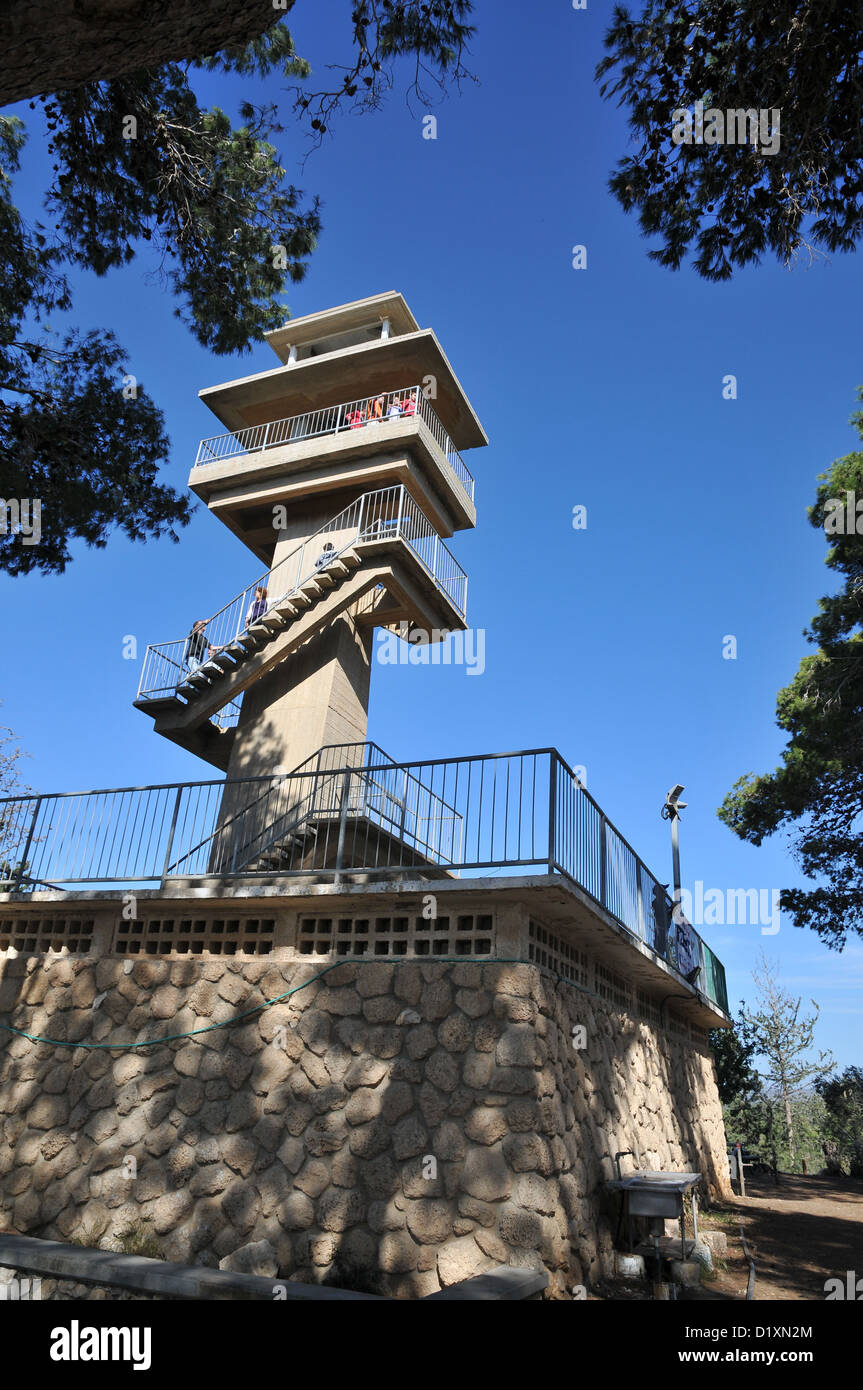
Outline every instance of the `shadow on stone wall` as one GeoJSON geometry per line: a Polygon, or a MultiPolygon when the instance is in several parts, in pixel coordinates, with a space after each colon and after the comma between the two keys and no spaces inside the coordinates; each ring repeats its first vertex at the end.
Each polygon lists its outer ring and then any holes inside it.
{"type": "MultiPolygon", "coordinates": [[[[612,1230],[601,1196],[617,1150],[634,1149],[645,1168],[698,1168],[714,1191],[723,1188],[724,1134],[710,1055],[671,1041],[530,965],[343,963],[288,1000],[196,1037],[122,1053],[58,1048],[5,1034],[0,1069],[0,1221],[22,1234],[111,1245],[122,1228],[143,1220],[167,1259],[346,1285],[415,1298],[501,1264],[547,1268],[553,1297],[611,1272],[612,1230]],[[586,1027],[587,1049],[572,1047],[575,1024],[586,1027]]],[[[23,957],[6,963],[0,994],[1,1021],[64,1041],[137,1041],[224,1023],[314,976],[328,961],[224,958],[53,961],[23,957]]]]}

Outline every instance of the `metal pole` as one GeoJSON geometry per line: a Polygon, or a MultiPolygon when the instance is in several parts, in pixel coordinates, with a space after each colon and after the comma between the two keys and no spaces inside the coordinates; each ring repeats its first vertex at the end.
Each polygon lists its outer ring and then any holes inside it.
{"type": "Polygon", "coordinates": [[[343,866],[344,846],[346,835],[346,822],[350,793],[351,770],[346,771],[342,780],[342,791],[340,811],[339,832],[337,848],[334,882],[334,887],[340,886],[341,880],[341,871],[343,866]]]}
{"type": "Polygon", "coordinates": [[[404,846],[406,827],[407,805],[408,786],[406,769],[403,774],[401,816],[399,833],[400,847],[404,846]]]}
{"type": "Polygon", "coordinates": [[[553,874],[556,860],[556,810],[557,788],[557,759],[553,753],[550,759],[549,786],[548,850],[548,868],[549,874],[553,874]]]}
{"type": "Polygon", "coordinates": [[[663,818],[670,821],[671,825],[673,868],[673,899],[674,909],[672,915],[674,926],[678,925],[678,911],[680,906],[682,893],[679,846],[679,830],[678,823],[681,811],[688,805],[679,798],[685,787],[678,783],[667,793],[661,812],[663,818]]]}
{"type": "Polygon", "coordinates": [[[677,907],[681,901],[681,882],[679,840],[679,817],[676,813],[671,816],[671,829],[673,864],[674,903],[677,907]]]}
{"type": "Polygon", "coordinates": [[[42,798],[40,795],[37,799],[22,857],[19,866],[14,892],[20,892],[21,884],[27,862],[27,858],[31,845],[39,812],[41,807],[42,798]]]}
{"type": "Polygon", "coordinates": [[[179,811],[182,792],[182,788],[178,788],[175,800],[173,813],[166,850],[161,881],[163,883],[167,876],[170,863],[174,837],[179,811]]]}

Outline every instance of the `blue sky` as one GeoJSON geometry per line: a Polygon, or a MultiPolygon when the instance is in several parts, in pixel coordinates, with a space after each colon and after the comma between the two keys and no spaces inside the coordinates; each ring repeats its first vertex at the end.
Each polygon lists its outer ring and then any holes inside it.
{"type": "MultiPolygon", "coordinates": [[[[422,139],[423,103],[408,107],[398,89],[383,112],[345,120],[300,169],[304,140],[291,129],[279,146],[291,180],[323,198],[324,232],[304,283],[288,292],[291,313],[302,314],[389,289],[401,290],[420,322],[435,328],[491,439],[465,459],[477,479],[478,527],[450,543],[470,577],[469,621],[486,632],[486,670],[471,678],[462,667],[375,667],[369,735],[399,759],[556,745],[570,762],[586,766],[589,790],[654,871],[670,878],[669,830],[658,814],[665,792],[677,780],[686,786],[682,842],[684,881],[719,888],[778,888],[800,880],[780,838],[758,849],[739,843],[714,813],[738,775],[775,766],[783,741],[774,723],[775,698],[806,650],[801,631],[831,583],[821,539],[805,520],[816,475],[856,444],[847,422],[863,372],[859,355],[860,260],[855,255],[786,271],[770,261],[719,287],[648,262],[648,244],[606,190],[607,176],[628,148],[623,114],[600,98],[592,77],[608,16],[604,5],[574,12],[565,0],[525,9],[514,0],[479,0],[471,67],[480,80],[435,106],[438,139],[422,139]],[[722,379],[730,372],[738,379],[738,400],[723,400],[722,379]],[[588,508],[587,530],[574,531],[571,511],[580,503],[588,508]],[[571,268],[574,244],[587,246],[587,269],[571,268]],[[723,638],[738,641],[737,660],[722,659],[723,638]]],[[[212,612],[257,574],[258,562],[201,507],[177,547],[166,541],[136,546],[116,537],[102,552],[78,546],[65,576],[0,581],[8,638],[0,661],[0,715],[31,753],[26,780],[45,791],[194,779],[211,775],[208,767],[153,733],[150,719],[132,707],[140,667],[121,655],[126,634],[146,643],[180,636],[197,612],[212,612]]],[[[112,327],[128,352],[128,367],[163,407],[172,444],[169,478],[183,487],[200,438],[222,428],[196,398],[199,388],[276,364],[265,344],[243,358],[215,359],[183,329],[144,259],[103,279],[75,277],[78,321],[112,327]]],[[[786,986],[823,1006],[820,1040],[844,1064],[859,1061],[863,941],[837,955],[785,922],[776,936],[755,927],[710,927],[703,933],[727,966],[731,1001],[752,994],[750,973],[762,948],[780,962],[786,986]]],[[[291,20],[297,46],[318,71],[333,58],[332,34],[350,6],[299,0],[291,20]]],[[[282,81],[196,80],[202,98],[233,112],[241,95],[278,101],[292,126],[282,81]]],[[[36,114],[20,107],[32,135],[16,192],[34,215],[50,173],[36,114]]]]}

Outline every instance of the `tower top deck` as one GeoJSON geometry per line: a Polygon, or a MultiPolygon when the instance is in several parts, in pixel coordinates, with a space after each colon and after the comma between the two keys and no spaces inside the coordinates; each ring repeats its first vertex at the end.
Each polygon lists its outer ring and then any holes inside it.
{"type": "Polygon", "coordinates": [[[283,364],[288,364],[293,349],[296,361],[329,354],[384,338],[397,337],[420,331],[420,326],[400,292],[390,291],[319,312],[294,318],[279,328],[265,334],[265,339],[283,364]]]}
{"type": "Polygon", "coordinates": [[[421,329],[401,293],[388,292],[292,320],[265,336],[280,361],[280,366],[200,390],[199,397],[230,432],[363,396],[409,388],[432,379],[434,408],[457,449],[486,446],[488,438],[433,329],[421,329]]]}

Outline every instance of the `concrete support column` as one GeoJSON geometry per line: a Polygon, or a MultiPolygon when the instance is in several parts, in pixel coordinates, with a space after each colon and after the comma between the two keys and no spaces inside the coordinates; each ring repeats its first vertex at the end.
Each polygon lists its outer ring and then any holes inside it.
{"type": "Polygon", "coordinates": [[[245,694],[227,771],[228,784],[223,794],[218,817],[219,828],[210,855],[209,872],[231,872],[243,868],[269,845],[273,825],[289,830],[305,807],[307,811],[321,790],[311,774],[284,783],[276,770],[291,771],[329,744],[356,743],[366,740],[373,637],[373,627],[358,627],[351,613],[339,615],[288,659],[261,677],[245,694]],[[273,778],[257,785],[234,779],[273,778]]]}
{"type": "Polygon", "coordinates": [[[291,657],[261,677],[245,694],[227,772],[228,779],[271,775],[277,767],[290,771],[326,744],[366,741],[373,633],[370,627],[357,628],[350,614],[341,615],[314,636],[291,657]]]}

